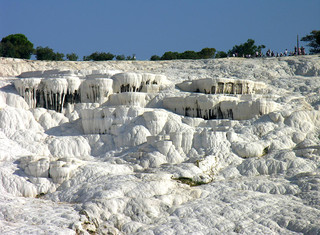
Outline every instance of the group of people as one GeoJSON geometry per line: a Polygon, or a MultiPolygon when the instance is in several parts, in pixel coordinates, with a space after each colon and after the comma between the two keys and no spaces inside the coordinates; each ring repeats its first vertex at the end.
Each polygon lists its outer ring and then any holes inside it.
{"type": "MultiPolygon", "coordinates": [[[[303,46],[298,48],[295,45],[294,52],[292,51],[288,52],[288,51],[286,48],[284,52],[278,53],[279,52],[275,53],[275,52],[268,49],[265,56],[268,57],[276,57],[291,56],[302,55],[306,55],[305,49],[303,46]]],[[[258,57],[264,57],[264,55],[262,52],[256,51],[254,55],[243,55],[241,56],[247,58],[258,57]]],[[[239,53],[235,53],[231,56],[236,57],[240,56],[237,54],[239,53]]]]}
{"type": "MultiPolygon", "coordinates": [[[[278,53],[279,52],[275,53],[273,50],[272,52],[269,48],[268,51],[266,52],[266,56],[269,57],[278,57],[289,56],[302,55],[306,55],[305,48],[303,46],[298,48],[295,45],[294,51],[288,52],[288,51],[286,48],[284,52],[278,53]]],[[[257,52],[256,53],[257,55],[257,52]]]]}

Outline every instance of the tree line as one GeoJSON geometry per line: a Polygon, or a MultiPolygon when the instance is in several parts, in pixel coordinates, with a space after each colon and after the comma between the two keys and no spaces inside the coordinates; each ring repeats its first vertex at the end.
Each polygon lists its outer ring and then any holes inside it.
{"type": "MultiPolygon", "coordinates": [[[[0,46],[0,56],[5,57],[17,58],[26,59],[30,59],[32,55],[36,55],[35,56],[37,60],[62,61],[66,59],[70,61],[77,61],[80,57],[75,53],[66,54],[55,52],[52,48],[39,46],[34,48],[33,42],[32,44],[25,35],[21,34],[13,34],[5,37],[1,39],[0,46]]],[[[120,55],[115,55],[110,53],[102,52],[95,52],[82,58],[85,61],[100,61],[111,60],[115,59],[118,60],[134,60],[136,59],[135,55],[130,56],[120,55]]]]}
{"type": "MultiPolygon", "coordinates": [[[[65,54],[57,52],[48,47],[43,47],[39,46],[35,48],[25,35],[21,34],[12,34],[1,39],[0,46],[0,56],[3,57],[19,58],[24,59],[30,59],[33,54],[37,60],[44,60],[61,61],[66,60],[73,61],[77,61],[79,58],[76,53],[65,54]]],[[[149,59],[153,61],[162,60],[193,59],[199,59],[222,58],[235,55],[239,56],[254,55],[261,52],[261,50],[265,48],[265,45],[255,45],[255,41],[249,38],[246,42],[235,46],[227,52],[222,51],[218,51],[214,48],[204,48],[198,52],[188,50],[181,53],[169,51],[164,53],[162,56],[154,55],[149,59]]],[[[94,61],[119,60],[136,60],[135,53],[131,56],[119,55],[115,55],[109,52],[95,52],[91,54],[83,57],[83,61],[94,61]]],[[[307,46],[310,47],[310,54],[315,54],[320,53],[320,30],[313,30],[311,33],[301,38],[301,41],[308,42],[307,46]]]]}

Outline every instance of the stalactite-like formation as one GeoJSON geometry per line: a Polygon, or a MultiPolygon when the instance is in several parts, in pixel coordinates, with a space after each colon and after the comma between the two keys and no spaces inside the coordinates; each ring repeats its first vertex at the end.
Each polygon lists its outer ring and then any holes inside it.
{"type": "Polygon", "coordinates": [[[189,95],[191,96],[169,97],[165,97],[163,101],[164,107],[181,115],[192,117],[196,117],[206,119],[228,119],[241,120],[250,119],[258,115],[263,115],[276,110],[276,105],[273,101],[268,101],[262,98],[259,98],[251,100],[242,100],[237,97],[228,96],[198,95],[189,95]]]}
{"type": "MultiPolygon", "coordinates": [[[[42,107],[62,112],[64,108],[67,104],[82,103],[96,103],[116,106],[120,105],[145,107],[152,98],[165,86],[169,84],[165,76],[146,73],[122,73],[103,71],[60,71],[42,71],[24,74],[24,78],[16,79],[15,84],[18,91],[25,99],[31,108],[42,107]],[[45,78],[33,78],[32,75],[42,76],[45,78]]],[[[210,78],[184,82],[177,85],[182,90],[191,92],[193,93],[184,93],[176,97],[163,97],[163,107],[185,116],[196,117],[207,119],[233,119],[240,120],[249,119],[257,115],[265,114],[275,109],[274,103],[265,100],[252,95],[256,93],[261,93],[265,87],[265,84],[248,80],[241,80],[221,78],[214,79],[210,78]],[[195,94],[192,92],[199,92],[205,94],[195,94]]]]}
{"type": "Polygon", "coordinates": [[[261,93],[265,87],[265,84],[260,82],[256,82],[248,80],[231,79],[223,78],[209,78],[205,79],[201,79],[192,81],[187,81],[176,85],[182,90],[190,92],[198,92],[206,94],[217,94],[234,95],[253,94],[257,93],[261,93]]]}
{"type": "MultiPolygon", "coordinates": [[[[63,108],[69,104],[80,103],[97,103],[101,104],[108,101],[110,95],[114,93],[134,93],[132,92],[155,93],[160,91],[162,85],[167,85],[168,82],[165,76],[145,73],[119,73],[119,71],[110,70],[86,71],[69,71],[52,70],[48,71],[43,71],[27,72],[20,75],[20,79],[17,79],[14,84],[20,95],[24,97],[30,108],[41,107],[54,110],[58,112],[63,112],[63,108]]],[[[135,95],[131,94],[114,96],[113,102],[120,104],[145,106],[148,95],[135,95]],[[131,102],[129,99],[133,99],[131,102]]]]}

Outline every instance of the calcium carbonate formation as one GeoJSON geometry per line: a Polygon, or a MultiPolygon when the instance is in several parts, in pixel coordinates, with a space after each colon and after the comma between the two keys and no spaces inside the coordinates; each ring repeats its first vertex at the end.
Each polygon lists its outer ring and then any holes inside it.
{"type": "Polygon", "coordinates": [[[320,180],[320,148],[319,141],[320,113],[319,80],[320,60],[319,56],[244,59],[240,58],[170,61],[50,62],[0,58],[0,77],[0,82],[0,234],[93,234],[235,234],[319,234],[320,230],[320,180]],[[11,78],[22,71],[47,68],[80,69],[75,71],[51,70],[24,73],[16,79],[11,78]],[[14,91],[13,80],[19,93],[14,91]],[[109,68],[122,70],[105,70],[109,68]]]}
{"type": "MultiPolygon", "coordinates": [[[[142,92],[143,93],[155,93],[160,91],[164,86],[168,85],[167,79],[164,75],[129,73],[119,73],[119,71],[68,71],[53,70],[49,71],[45,71],[27,72],[20,75],[18,80],[15,81],[15,86],[21,96],[23,96],[31,108],[41,107],[62,112],[67,105],[81,102],[84,103],[97,103],[101,104],[107,101],[109,96],[114,93],[142,92]]],[[[119,100],[128,99],[124,96],[120,96],[124,98],[113,98],[119,100]]],[[[129,95],[130,100],[135,99],[133,95],[129,95]]],[[[144,95],[136,95],[139,97],[144,95]]],[[[130,101],[126,102],[130,105],[130,101]]]]}
{"type": "Polygon", "coordinates": [[[246,94],[252,94],[261,92],[266,87],[264,83],[259,82],[255,82],[248,80],[240,79],[214,78],[209,78],[205,79],[201,79],[193,81],[187,81],[176,85],[182,90],[192,92],[200,92],[206,94],[237,94],[241,95],[246,94]]]}
{"type": "MultiPolygon", "coordinates": [[[[52,70],[50,71],[41,71],[24,73],[19,76],[20,78],[15,81],[15,86],[21,96],[23,96],[31,108],[41,107],[62,112],[67,105],[79,103],[99,103],[100,109],[85,109],[81,111],[83,129],[85,133],[97,133],[101,134],[108,133],[114,122],[116,113],[109,106],[124,106],[145,108],[165,88],[172,86],[164,75],[145,73],[140,73],[112,71],[68,71],[52,70]]],[[[222,119],[241,120],[250,119],[258,115],[263,115],[276,110],[277,106],[273,101],[269,101],[263,98],[262,94],[265,87],[264,83],[247,80],[220,78],[209,78],[190,81],[186,81],[176,85],[182,91],[173,95],[164,95],[162,98],[162,107],[178,114],[186,116],[207,119],[222,119]]],[[[123,116],[128,117],[126,114],[118,114],[123,116]]]]}

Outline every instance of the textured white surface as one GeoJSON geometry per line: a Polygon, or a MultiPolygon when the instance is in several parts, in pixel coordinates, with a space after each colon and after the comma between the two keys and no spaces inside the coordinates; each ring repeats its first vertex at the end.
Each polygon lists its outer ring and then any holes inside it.
{"type": "Polygon", "coordinates": [[[302,56],[261,59],[242,59],[238,58],[192,61],[163,61],[159,62],[139,61],[83,62],[47,62],[0,58],[0,145],[0,234],[74,234],[78,233],[149,234],[320,234],[320,228],[320,110],[320,58],[316,56],[302,56]],[[60,107],[64,94],[73,93],[87,83],[82,95],[84,103],[69,104],[60,112],[35,107],[33,90],[45,84],[47,99],[54,99],[60,107]],[[230,78],[256,85],[251,85],[252,95],[194,94],[194,88],[198,87],[200,92],[213,84],[211,78],[220,78],[219,82],[231,83],[230,78]],[[206,119],[184,116],[183,107],[195,108],[196,103],[205,112],[217,101],[224,101],[220,105],[221,111],[233,109],[233,119],[206,119]],[[191,188],[186,182],[202,183],[191,188]],[[21,81],[13,77],[23,72],[21,81]],[[61,98],[51,98],[59,93],[61,98]]]}

